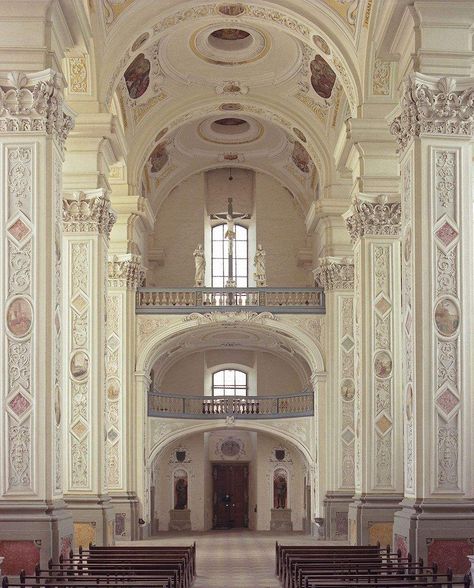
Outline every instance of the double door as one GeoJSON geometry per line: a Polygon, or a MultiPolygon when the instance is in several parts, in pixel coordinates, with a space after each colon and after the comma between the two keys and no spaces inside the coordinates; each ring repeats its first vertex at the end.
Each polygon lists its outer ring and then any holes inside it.
{"type": "Polygon", "coordinates": [[[248,528],[248,464],[233,464],[213,464],[213,527],[217,529],[220,528],[248,528]]]}

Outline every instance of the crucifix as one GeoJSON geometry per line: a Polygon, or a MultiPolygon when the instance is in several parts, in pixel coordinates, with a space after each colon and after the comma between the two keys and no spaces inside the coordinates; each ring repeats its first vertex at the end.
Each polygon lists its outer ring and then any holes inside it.
{"type": "Polygon", "coordinates": [[[225,287],[236,287],[233,270],[234,246],[234,242],[236,234],[234,228],[235,220],[248,219],[252,217],[247,213],[233,213],[233,201],[232,197],[228,197],[228,208],[226,213],[211,214],[210,217],[213,220],[224,220],[227,222],[227,226],[225,234],[225,238],[228,240],[228,276],[225,287]]]}

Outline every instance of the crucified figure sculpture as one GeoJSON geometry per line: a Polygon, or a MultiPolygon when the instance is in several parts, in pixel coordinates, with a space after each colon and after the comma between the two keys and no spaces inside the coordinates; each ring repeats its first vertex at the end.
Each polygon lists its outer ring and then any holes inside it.
{"type": "Polygon", "coordinates": [[[225,235],[225,237],[228,241],[228,277],[225,286],[228,287],[234,287],[236,286],[233,269],[234,248],[235,232],[235,220],[250,219],[251,215],[247,213],[233,213],[233,206],[232,197],[228,197],[228,208],[225,213],[211,214],[210,217],[213,220],[225,220],[227,224],[225,235]]]}

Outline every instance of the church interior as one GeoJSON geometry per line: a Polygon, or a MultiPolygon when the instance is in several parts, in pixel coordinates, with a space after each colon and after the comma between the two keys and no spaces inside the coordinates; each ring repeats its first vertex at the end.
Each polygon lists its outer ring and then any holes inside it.
{"type": "Polygon", "coordinates": [[[211,587],[339,586],[349,579],[316,579],[317,558],[364,558],[415,562],[409,586],[446,585],[450,580],[468,587],[474,556],[473,392],[474,348],[473,258],[474,0],[0,0],[0,248],[1,270],[0,569],[6,586],[47,585],[42,571],[62,575],[66,560],[70,570],[108,566],[94,581],[56,575],[57,586],[99,586],[126,551],[136,569],[150,570],[149,558],[160,557],[160,577],[107,581],[112,586],[211,587]]]}

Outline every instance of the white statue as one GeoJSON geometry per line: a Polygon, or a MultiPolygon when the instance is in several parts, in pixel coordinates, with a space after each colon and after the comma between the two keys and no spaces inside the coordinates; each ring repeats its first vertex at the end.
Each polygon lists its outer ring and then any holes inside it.
{"type": "Polygon", "coordinates": [[[199,244],[195,250],[193,255],[195,259],[195,287],[204,287],[205,269],[206,264],[204,254],[203,245],[199,244]]]}
{"type": "Polygon", "coordinates": [[[255,272],[254,275],[257,287],[261,287],[266,286],[265,256],[266,254],[261,245],[259,243],[254,259],[255,272]]]}

